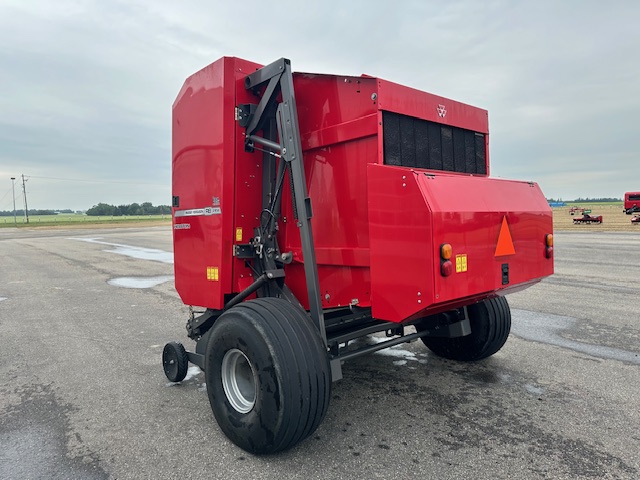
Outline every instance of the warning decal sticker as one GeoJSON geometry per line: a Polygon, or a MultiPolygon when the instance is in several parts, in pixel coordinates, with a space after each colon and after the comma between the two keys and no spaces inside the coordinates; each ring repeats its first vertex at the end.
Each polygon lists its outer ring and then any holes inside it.
{"type": "Polygon", "coordinates": [[[516,253],[506,216],[504,216],[500,230],[494,256],[503,256],[512,255],[516,253]]]}
{"type": "Polygon", "coordinates": [[[456,273],[466,272],[467,270],[467,256],[466,254],[462,254],[460,255],[456,255],[456,273]]]}

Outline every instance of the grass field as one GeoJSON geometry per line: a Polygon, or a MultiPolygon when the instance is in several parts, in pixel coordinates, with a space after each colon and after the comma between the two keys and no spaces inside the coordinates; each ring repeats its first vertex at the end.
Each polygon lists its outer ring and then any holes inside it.
{"type": "Polygon", "coordinates": [[[611,202],[581,202],[569,201],[565,202],[569,207],[576,206],[587,208],[591,208],[591,206],[596,207],[619,207],[622,211],[623,205],[623,201],[611,202]]]}
{"type": "Polygon", "coordinates": [[[636,224],[631,224],[631,219],[634,215],[626,215],[623,211],[622,202],[600,203],[571,203],[567,202],[567,207],[553,207],[554,231],[561,231],[565,230],[576,231],[583,231],[587,232],[592,231],[600,232],[613,231],[634,231],[640,233],[640,225],[636,224]],[[603,216],[603,224],[574,224],[572,219],[583,216],[577,212],[573,215],[570,214],[570,207],[578,207],[592,210],[590,216],[603,216]]]}
{"type": "Polygon", "coordinates": [[[115,217],[109,216],[90,216],[79,214],[61,214],[57,215],[38,215],[29,217],[28,225],[23,217],[17,217],[14,224],[14,217],[0,217],[0,228],[11,227],[25,228],[43,226],[76,226],[89,225],[93,226],[98,225],[129,225],[134,223],[153,224],[161,224],[165,221],[168,225],[171,220],[171,215],[153,215],[123,216],[115,217]]]}

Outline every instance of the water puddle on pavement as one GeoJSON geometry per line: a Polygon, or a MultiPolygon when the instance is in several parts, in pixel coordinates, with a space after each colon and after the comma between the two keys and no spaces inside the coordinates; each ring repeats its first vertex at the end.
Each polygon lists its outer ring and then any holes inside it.
{"type": "MultiPolygon", "coordinates": [[[[187,373],[184,379],[180,382],[170,382],[166,383],[166,386],[169,387],[180,384],[184,382],[188,382],[190,380],[194,378],[203,372],[198,366],[193,365],[188,367],[187,373]]],[[[203,383],[199,388],[200,391],[202,388],[205,384],[203,383]]]]}
{"type": "MultiPolygon", "coordinates": [[[[398,359],[393,361],[393,364],[397,366],[407,365],[409,361],[416,361],[419,363],[427,363],[426,354],[417,354],[402,347],[402,345],[397,345],[373,352],[375,354],[390,357],[398,359]]],[[[389,340],[389,338],[372,336],[367,339],[375,343],[381,343],[389,340]]]]}
{"type": "Polygon", "coordinates": [[[164,263],[174,264],[173,253],[157,249],[146,248],[114,243],[106,242],[102,241],[97,238],[69,238],[69,240],[83,241],[84,242],[110,246],[115,248],[104,251],[138,259],[156,261],[164,263]]]}
{"type": "Polygon", "coordinates": [[[531,384],[524,384],[524,389],[528,392],[534,395],[542,395],[545,393],[545,389],[531,384]]]}
{"type": "Polygon", "coordinates": [[[523,339],[556,346],[569,349],[595,357],[615,360],[640,365],[640,354],[620,349],[584,343],[567,339],[561,336],[560,331],[573,329],[577,322],[575,318],[516,309],[512,309],[512,324],[511,333],[523,339]]]}
{"type": "Polygon", "coordinates": [[[111,279],[106,282],[110,285],[123,288],[142,289],[151,288],[173,280],[174,276],[158,276],[154,277],[123,277],[111,279]]]}

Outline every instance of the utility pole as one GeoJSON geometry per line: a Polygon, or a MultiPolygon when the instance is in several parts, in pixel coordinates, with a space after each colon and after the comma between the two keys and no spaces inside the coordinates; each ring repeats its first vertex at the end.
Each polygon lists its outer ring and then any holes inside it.
{"type": "Polygon", "coordinates": [[[29,222],[28,212],[27,199],[26,189],[25,182],[25,178],[23,173],[22,176],[22,182],[24,198],[25,212],[25,218],[27,225],[29,222]]]}
{"type": "Polygon", "coordinates": [[[13,206],[14,219],[14,223],[17,228],[16,208],[15,203],[15,177],[11,177],[12,183],[13,206]]]}

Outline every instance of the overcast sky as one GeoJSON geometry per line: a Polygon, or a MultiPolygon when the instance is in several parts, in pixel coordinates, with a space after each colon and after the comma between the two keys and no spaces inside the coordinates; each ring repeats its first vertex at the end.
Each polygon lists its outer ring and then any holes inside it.
{"type": "MultiPolygon", "coordinates": [[[[484,108],[489,111],[492,176],[538,181],[547,197],[621,197],[626,190],[640,190],[640,121],[640,3],[636,1],[432,1],[326,0],[322,2],[287,1],[111,0],[0,0],[0,210],[12,210],[11,177],[25,175],[29,208],[86,209],[100,202],[115,204],[150,201],[155,204],[170,204],[171,146],[170,124],[171,106],[185,78],[221,56],[237,56],[265,64],[282,57],[290,58],[295,71],[356,75],[366,73],[484,108]]],[[[17,209],[22,207],[19,184],[16,180],[17,209]]]]}

